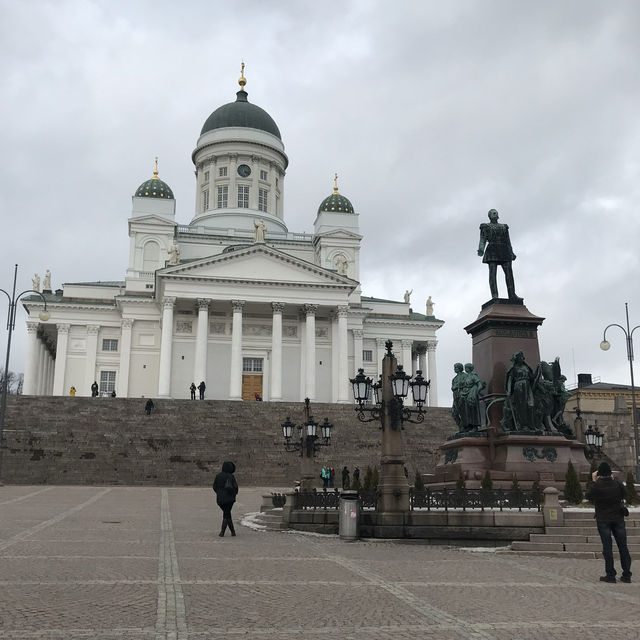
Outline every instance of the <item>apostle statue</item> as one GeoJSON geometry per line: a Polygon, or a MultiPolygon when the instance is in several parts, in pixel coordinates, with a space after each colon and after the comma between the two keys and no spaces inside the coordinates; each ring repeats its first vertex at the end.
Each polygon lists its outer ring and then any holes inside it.
{"type": "Polygon", "coordinates": [[[523,302],[516,294],[512,266],[512,261],[517,258],[513,251],[509,236],[509,226],[498,222],[498,212],[492,208],[488,213],[490,223],[481,223],[480,228],[480,240],[477,254],[484,257],[482,262],[489,265],[489,281],[492,300],[498,299],[497,276],[497,266],[501,266],[504,272],[508,295],[508,299],[513,302],[523,302]]]}
{"type": "Polygon", "coordinates": [[[32,289],[37,292],[40,292],[40,278],[38,274],[36,273],[32,279],[32,289]]]}
{"type": "Polygon", "coordinates": [[[265,241],[266,226],[263,219],[258,220],[260,221],[254,221],[254,243],[264,243],[265,241]]]}
{"type": "Polygon", "coordinates": [[[43,291],[51,291],[51,274],[49,269],[47,269],[44,276],[43,283],[43,291]]]}
{"type": "Polygon", "coordinates": [[[434,304],[432,300],[431,296],[429,296],[426,301],[426,315],[430,317],[434,315],[434,304]]]}
{"type": "Polygon", "coordinates": [[[171,246],[168,251],[169,255],[169,265],[176,265],[179,263],[179,259],[180,251],[179,247],[174,240],[173,244],[171,246]]]}
{"type": "Polygon", "coordinates": [[[404,297],[404,302],[406,303],[410,303],[410,297],[412,293],[413,289],[411,291],[407,290],[405,290],[404,297]]]}

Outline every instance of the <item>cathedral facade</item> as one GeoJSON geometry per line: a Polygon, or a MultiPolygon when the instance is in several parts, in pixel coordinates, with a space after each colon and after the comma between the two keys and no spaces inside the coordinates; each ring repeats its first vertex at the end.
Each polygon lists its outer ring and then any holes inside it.
{"type": "Polygon", "coordinates": [[[359,270],[360,236],[358,216],[350,200],[339,192],[337,178],[332,193],[319,205],[311,234],[288,231],[284,215],[284,185],[288,160],[278,127],[268,112],[249,102],[243,74],[235,101],[217,108],[205,121],[192,156],[196,172],[196,211],[188,225],[176,221],[176,203],[170,187],[158,175],[157,164],[152,178],[142,183],[132,196],[132,210],[128,221],[129,261],[123,281],[65,283],[61,289],[43,291],[51,318],[43,324],[38,318],[43,300],[35,296],[22,300],[27,312],[28,351],[24,382],[24,394],[68,395],[72,387],[78,395],[91,395],[94,381],[101,396],[189,398],[191,384],[206,383],[206,399],[297,401],[306,398],[326,402],[351,402],[349,379],[361,368],[375,380],[380,373],[385,341],[391,338],[398,360],[410,374],[419,369],[431,380],[429,405],[437,405],[436,332],[442,324],[427,305],[427,315],[412,311],[407,293],[403,302],[362,296],[359,270]]]}

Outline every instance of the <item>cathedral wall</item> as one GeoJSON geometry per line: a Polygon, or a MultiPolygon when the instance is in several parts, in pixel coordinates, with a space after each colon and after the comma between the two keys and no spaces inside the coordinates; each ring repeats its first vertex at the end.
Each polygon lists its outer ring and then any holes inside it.
{"type": "Polygon", "coordinates": [[[157,396],[158,388],[159,351],[141,351],[132,349],[130,363],[129,389],[128,398],[153,397],[157,396]]]}

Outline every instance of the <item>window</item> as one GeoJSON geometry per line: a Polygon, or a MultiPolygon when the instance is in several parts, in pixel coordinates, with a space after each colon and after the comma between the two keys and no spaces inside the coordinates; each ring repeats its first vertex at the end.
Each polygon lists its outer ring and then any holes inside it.
{"type": "Polygon", "coordinates": [[[100,380],[99,391],[101,395],[110,395],[115,389],[116,371],[100,371],[100,380]]]}
{"type": "Polygon", "coordinates": [[[102,344],[102,350],[105,351],[117,351],[118,349],[118,340],[116,339],[103,339],[102,344]]]}
{"type": "Polygon", "coordinates": [[[202,192],[202,210],[203,212],[208,210],[209,208],[209,190],[207,189],[202,192]]]}
{"type": "Polygon", "coordinates": [[[373,354],[372,350],[363,350],[362,354],[362,358],[363,362],[372,362],[373,360],[373,354]]]}
{"type": "Polygon", "coordinates": [[[249,204],[249,186],[242,185],[238,185],[238,208],[248,208],[249,204]]]}
{"type": "Polygon", "coordinates": [[[266,170],[260,170],[260,179],[265,181],[268,179],[268,175],[266,170]]]}
{"type": "Polygon", "coordinates": [[[267,212],[267,197],[268,191],[265,189],[258,189],[258,209],[263,212],[267,212]]]}
{"type": "Polygon", "coordinates": [[[205,171],[204,174],[204,183],[208,183],[209,181],[210,174],[209,171],[205,171]]]}
{"type": "Polygon", "coordinates": [[[220,167],[219,170],[219,177],[227,177],[228,173],[227,172],[227,168],[226,166],[224,167],[220,167]]]}
{"type": "Polygon", "coordinates": [[[228,186],[217,187],[217,208],[227,208],[228,204],[228,186]]]}
{"type": "Polygon", "coordinates": [[[263,369],[263,358],[243,358],[243,373],[262,373],[263,369]]]}

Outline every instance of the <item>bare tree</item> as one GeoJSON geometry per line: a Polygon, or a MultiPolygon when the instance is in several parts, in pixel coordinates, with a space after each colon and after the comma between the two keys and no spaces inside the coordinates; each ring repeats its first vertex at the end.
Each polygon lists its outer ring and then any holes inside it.
{"type": "Polygon", "coordinates": [[[21,394],[23,385],[23,374],[17,374],[11,371],[8,372],[8,375],[5,375],[5,370],[0,367],[0,392],[3,392],[5,384],[7,384],[7,394],[21,394]]]}

